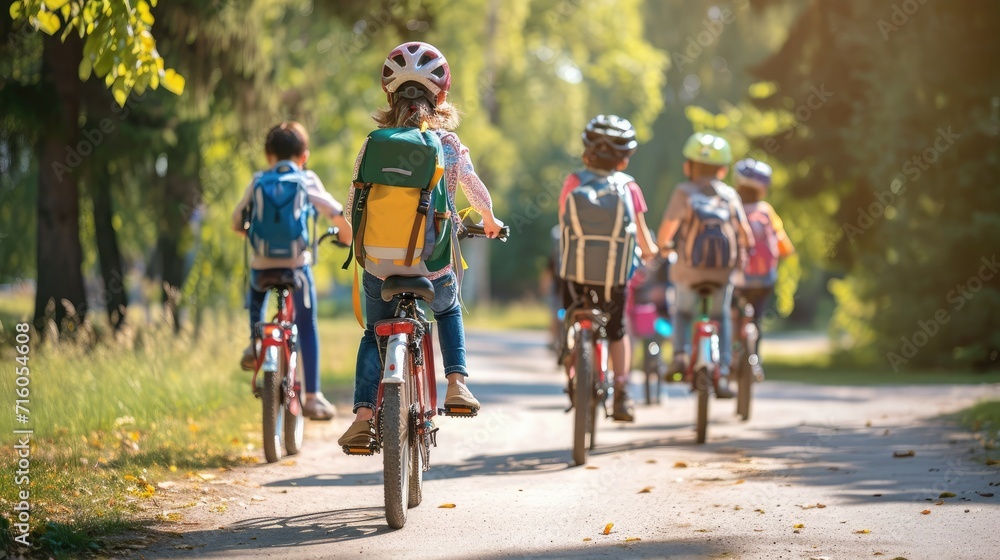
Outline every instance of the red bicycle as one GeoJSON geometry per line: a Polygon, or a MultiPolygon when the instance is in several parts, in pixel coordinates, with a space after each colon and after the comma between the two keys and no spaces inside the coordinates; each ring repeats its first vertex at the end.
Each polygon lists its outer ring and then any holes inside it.
{"type": "MultiPolygon", "coordinates": [[[[298,454],[302,444],[305,424],[301,386],[301,377],[297,367],[297,333],[293,293],[299,284],[292,269],[268,269],[258,271],[255,280],[255,288],[261,291],[273,291],[277,296],[277,312],[271,322],[258,322],[254,328],[254,348],[258,348],[251,386],[253,394],[262,401],[262,423],[264,454],[268,463],[277,462],[285,451],[289,455],[298,454]],[[257,384],[261,373],[263,382],[257,384]]],[[[327,232],[317,240],[317,246],[328,238],[337,236],[338,228],[329,228],[327,232]]],[[[336,245],[344,246],[335,240],[336,245]]]]}
{"type": "MultiPolygon", "coordinates": [[[[345,448],[345,452],[354,455],[371,455],[380,450],[383,454],[385,511],[388,525],[396,530],[405,526],[408,509],[418,506],[422,500],[423,471],[428,471],[430,447],[436,445],[437,429],[432,420],[438,413],[453,416],[474,416],[472,409],[454,407],[447,410],[437,408],[437,400],[432,327],[419,303],[434,300],[434,285],[425,277],[390,276],[382,283],[381,298],[388,303],[398,296],[398,304],[393,318],[376,322],[374,328],[380,351],[384,348],[382,378],[378,389],[375,413],[376,423],[376,438],[370,447],[345,448]]],[[[482,225],[466,227],[460,238],[484,236],[482,225]]],[[[505,242],[510,228],[503,227],[498,239],[505,242]]]]}
{"type": "Polygon", "coordinates": [[[696,443],[705,443],[707,435],[709,394],[717,390],[721,374],[720,329],[719,323],[710,319],[711,293],[720,287],[711,283],[702,283],[692,287],[700,296],[699,306],[701,314],[693,326],[692,357],[686,369],[686,380],[691,383],[693,392],[697,392],[696,443]]]}
{"type": "Polygon", "coordinates": [[[744,421],[749,420],[752,389],[753,384],[762,381],[764,376],[758,353],[759,330],[754,321],[755,309],[741,294],[734,294],[733,323],[735,335],[733,342],[733,348],[732,369],[738,384],[737,403],[736,413],[744,421]]]}
{"type": "Polygon", "coordinates": [[[561,354],[561,363],[565,366],[569,382],[569,392],[571,399],[571,409],[575,409],[573,447],[572,454],[575,465],[585,465],[589,451],[596,447],[596,423],[599,416],[608,417],[607,401],[614,391],[613,377],[608,370],[608,341],[606,329],[610,316],[595,308],[586,301],[588,293],[565,310],[562,344],[566,346],[561,354]]]}

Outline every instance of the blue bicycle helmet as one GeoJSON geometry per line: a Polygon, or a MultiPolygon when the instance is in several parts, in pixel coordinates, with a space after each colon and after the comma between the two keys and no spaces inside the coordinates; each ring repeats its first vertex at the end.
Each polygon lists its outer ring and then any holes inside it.
{"type": "Polygon", "coordinates": [[[772,170],[771,166],[761,161],[750,158],[746,158],[736,163],[734,168],[737,184],[741,184],[756,187],[766,191],[770,187],[772,176],[772,170]]]}

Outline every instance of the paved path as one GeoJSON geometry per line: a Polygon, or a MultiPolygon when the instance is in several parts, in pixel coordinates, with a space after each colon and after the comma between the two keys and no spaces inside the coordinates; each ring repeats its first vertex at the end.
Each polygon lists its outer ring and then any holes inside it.
{"type": "Polygon", "coordinates": [[[734,402],[712,401],[708,444],[693,444],[694,401],[680,386],[669,386],[660,407],[638,407],[636,425],[599,424],[599,446],[586,468],[570,468],[571,416],[563,413],[562,378],[544,349],[544,335],[531,333],[477,334],[469,336],[473,388],[486,407],[478,420],[440,419],[440,447],[433,451],[423,504],[410,512],[406,528],[394,532],[384,524],[380,458],[345,457],[334,444],[347,420],[309,424],[304,452],[287,462],[208,473],[205,481],[186,481],[161,491],[160,503],[176,521],[161,528],[174,533],[136,557],[157,558],[532,558],[895,559],[993,559],[1000,556],[1000,496],[1000,468],[983,464],[981,448],[968,434],[938,418],[987,396],[1000,399],[999,386],[825,387],[767,381],[757,388],[753,419],[743,424],[733,418],[734,402]],[[913,457],[893,458],[893,452],[913,450],[913,457]],[[608,523],[614,524],[608,536],[601,533],[608,523]]]}

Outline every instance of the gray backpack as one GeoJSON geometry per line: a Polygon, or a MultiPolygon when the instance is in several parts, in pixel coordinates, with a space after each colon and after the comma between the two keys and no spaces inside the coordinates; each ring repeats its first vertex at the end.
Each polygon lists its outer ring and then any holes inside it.
{"type": "Polygon", "coordinates": [[[577,174],[581,184],[568,194],[564,215],[561,219],[560,260],[559,274],[563,279],[581,284],[604,286],[609,293],[612,286],[624,285],[633,272],[636,255],[636,225],[632,199],[627,186],[634,178],[619,172],[606,176],[601,176],[589,171],[584,171],[577,174]]]}
{"type": "Polygon", "coordinates": [[[710,188],[705,190],[693,183],[685,183],[679,186],[689,197],[690,212],[681,225],[680,259],[691,268],[707,271],[730,271],[737,266],[738,252],[737,238],[733,223],[731,197],[736,195],[731,188],[720,182],[713,182],[710,188]]]}

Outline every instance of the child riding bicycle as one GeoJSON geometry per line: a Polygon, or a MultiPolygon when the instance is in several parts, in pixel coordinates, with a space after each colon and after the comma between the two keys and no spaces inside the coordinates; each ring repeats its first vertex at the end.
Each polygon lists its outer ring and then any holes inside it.
{"type": "MultiPolygon", "coordinates": [[[[383,64],[381,83],[387,97],[388,107],[377,111],[373,118],[381,130],[389,134],[393,129],[431,134],[432,138],[424,138],[443,150],[443,170],[448,210],[434,215],[443,222],[452,221],[451,228],[460,228],[461,221],[454,209],[454,198],[459,184],[474,210],[483,216],[485,234],[491,238],[497,237],[503,224],[493,216],[490,193],[475,172],[468,150],[453,131],[459,124],[459,111],[446,100],[451,82],[450,68],[443,54],[431,44],[409,41],[392,50],[383,64]]],[[[355,420],[337,443],[346,448],[361,448],[371,445],[376,438],[373,418],[382,371],[381,360],[373,327],[377,321],[392,317],[396,303],[383,301],[380,295],[384,277],[369,271],[369,262],[382,255],[359,257],[364,267],[363,283],[366,326],[358,352],[355,382],[354,404],[355,420]]],[[[435,298],[428,303],[437,321],[440,344],[448,385],[443,407],[461,407],[476,414],[481,405],[464,383],[467,375],[464,329],[458,294],[458,279],[451,263],[438,270],[424,269],[423,274],[433,282],[435,298]]],[[[413,171],[391,167],[398,161],[378,151],[383,144],[371,146],[377,131],[372,133],[359,153],[355,168],[355,181],[348,198],[349,215],[355,231],[363,227],[365,239],[388,236],[389,230],[399,230],[400,225],[384,219],[379,221],[368,192],[373,187],[371,178],[361,178],[360,173],[369,157],[374,161],[386,158],[386,167],[374,166],[384,172],[409,176],[413,171]],[[368,213],[359,222],[360,210],[368,213]]],[[[423,164],[422,158],[404,158],[399,167],[408,163],[423,164]]],[[[363,251],[361,233],[354,244],[357,251],[363,251]]],[[[437,184],[441,177],[435,173],[433,182],[437,184]]],[[[449,230],[442,224],[441,233],[449,230]]],[[[416,212],[410,211],[410,221],[416,212]]]]}
{"type": "Polygon", "coordinates": [[[730,312],[734,276],[741,272],[749,251],[753,246],[753,238],[739,197],[734,189],[722,182],[732,161],[731,149],[727,141],[716,134],[699,132],[692,135],[684,146],[684,171],[689,180],[677,186],[670,200],[658,233],[658,243],[665,248],[679,234],[677,245],[678,259],[671,271],[676,288],[676,314],[674,336],[674,355],[669,373],[678,373],[686,371],[690,350],[691,322],[697,310],[700,296],[694,286],[712,285],[710,318],[720,323],[720,377],[716,393],[717,398],[731,398],[735,395],[728,387],[729,369],[732,353],[732,329],[730,312]]]}
{"type": "Polygon", "coordinates": [[[741,298],[753,306],[753,322],[757,328],[757,356],[760,357],[761,321],[775,288],[779,260],[794,253],[794,248],[783,227],[782,221],[772,206],[764,200],[771,183],[772,169],[767,163],[750,158],[735,163],[736,190],[742,201],[754,240],[754,250],[747,262],[742,277],[735,287],[734,303],[741,298]]]}
{"type": "Polygon", "coordinates": [[[339,238],[342,243],[350,243],[351,233],[344,217],[341,204],[330,195],[317,175],[304,167],[309,156],[309,135],[299,122],[289,121],[275,126],[269,131],[265,143],[265,153],[269,168],[256,174],[232,214],[232,229],[249,237],[253,252],[249,265],[251,278],[248,300],[251,343],[244,351],[240,361],[241,368],[250,371],[254,370],[257,351],[253,341],[253,330],[256,323],[264,320],[268,291],[257,289],[257,278],[261,272],[271,269],[294,269],[297,287],[294,294],[296,326],[306,388],[305,416],[314,420],[331,420],[335,414],[335,407],[325,399],[319,388],[319,342],[318,338],[316,294],[311,267],[313,258],[308,243],[308,217],[318,211],[340,228],[339,238]],[[244,230],[244,214],[249,211],[250,234],[244,230]]]}
{"type": "Polygon", "coordinates": [[[588,123],[582,135],[584,150],[582,159],[586,169],[570,174],[566,179],[560,196],[559,215],[561,234],[560,277],[563,281],[563,298],[564,310],[583,299],[610,316],[606,329],[610,344],[609,353],[614,374],[613,418],[618,421],[634,422],[634,412],[627,390],[631,363],[631,344],[625,327],[626,287],[629,276],[637,264],[635,249],[637,243],[644,259],[656,256],[656,248],[644,217],[647,208],[641,189],[632,177],[623,173],[638,145],[634,128],[628,120],[612,115],[599,115],[588,123]]]}

